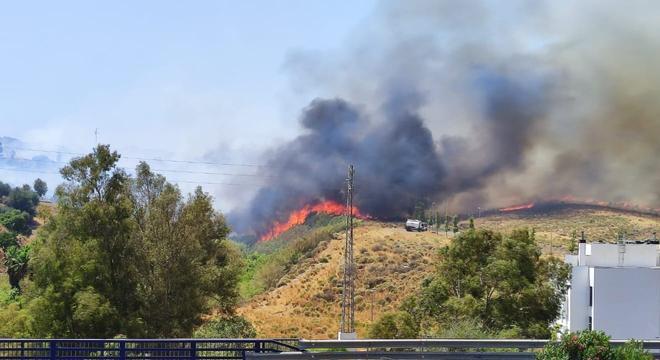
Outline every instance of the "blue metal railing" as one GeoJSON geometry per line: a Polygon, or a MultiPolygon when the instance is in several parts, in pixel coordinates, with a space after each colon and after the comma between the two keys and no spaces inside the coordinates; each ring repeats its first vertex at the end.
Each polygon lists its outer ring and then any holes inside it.
{"type": "Polygon", "coordinates": [[[302,351],[292,344],[290,339],[273,340],[269,339],[0,339],[0,359],[104,359],[184,359],[244,359],[247,353],[278,353],[288,351],[302,351]]]}

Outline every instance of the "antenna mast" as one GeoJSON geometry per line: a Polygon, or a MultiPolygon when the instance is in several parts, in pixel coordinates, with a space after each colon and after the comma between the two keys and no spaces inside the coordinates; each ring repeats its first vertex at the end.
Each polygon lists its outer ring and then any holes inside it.
{"type": "Polygon", "coordinates": [[[340,326],[339,339],[356,339],[354,316],[355,314],[354,300],[355,294],[355,268],[353,254],[353,183],[354,169],[353,165],[349,165],[347,181],[346,214],[346,235],[344,257],[344,273],[343,282],[342,305],[341,322],[340,326]]]}

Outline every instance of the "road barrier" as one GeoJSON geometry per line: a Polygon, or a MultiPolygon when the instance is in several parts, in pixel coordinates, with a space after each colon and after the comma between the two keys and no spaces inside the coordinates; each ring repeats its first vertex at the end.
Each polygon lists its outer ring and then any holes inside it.
{"type": "MultiPolygon", "coordinates": [[[[281,359],[534,359],[536,352],[547,344],[549,340],[519,339],[411,339],[394,340],[376,339],[354,340],[307,340],[285,339],[0,339],[0,359],[64,359],[68,360],[89,359],[191,359],[260,359],[264,358],[281,359]]],[[[643,341],[643,347],[654,352],[656,357],[660,359],[660,340],[643,341]]],[[[627,340],[611,340],[614,347],[623,344],[627,340]]]]}
{"type": "Polygon", "coordinates": [[[0,339],[0,359],[61,359],[65,360],[94,359],[116,359],[120,360],[131,359],[188,359],[192,360],[203,359],[244,359],[248,352],[253,354],[276,353],[287,351],[301,351],[298,347],[289,344],[290,339],[273,340],[269,339],[0,339]]]}
{"type": "MultiPolygon", "coordinates": [[[[468,359],[534,359],[537,352],[547,344],[550,340],[524,339],[407,339],[397,340],[375,339],[366,339],[362,340],[302,340],[298,343],[301,350],[309,350],[311,351],[291,352],[275,354],[269,354],[245,353],[248,359],[278,358],[287,359],[468,359]]],[[[654,351],[656,358],[660,359],[660,340],[643,341],[643,347],[648,350],[654,351]]],[[[624,344],[628,340],[611,340],[612,345],[617,346],[624,344]]]]}

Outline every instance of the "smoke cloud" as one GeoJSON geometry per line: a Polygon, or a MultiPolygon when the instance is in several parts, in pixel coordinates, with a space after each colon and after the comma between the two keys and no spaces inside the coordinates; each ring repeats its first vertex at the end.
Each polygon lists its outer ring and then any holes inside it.
{"type": "Polygon", "coordinates": [[[326,199],[341,200],[347,164],[356,165],[356,202],[362,211],[384,220],[408,215],[419,201],[448,204],[453,212],[568,195],[659,208],[660,200],[660,76],[660,23],[656,22],[660,4],[647,1],[598,1],[568,2],[409,1],[382,3],[341,53],[319,53],[292,52],[285,67],[291,72],[294,89],[300,94],[317,96],[301,113],[302,134],[266,154],[264,172],[270,179],[248,204],[228,215],[237,232],[260,232],[306,203],[326,199]]]}

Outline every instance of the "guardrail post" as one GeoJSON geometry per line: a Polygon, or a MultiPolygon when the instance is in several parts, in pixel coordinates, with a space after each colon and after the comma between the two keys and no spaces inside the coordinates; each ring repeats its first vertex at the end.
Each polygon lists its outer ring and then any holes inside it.
{"type": "Polygon", "coordinates": [[[190,344],[190,357],[192,360],[196,360],[197,358],[196,350],[196,346],[197,342],[194,340],[192,340],[190,344]]]}
{"type": "Polygon", "coordinates": [[[57,358],[57,345],[56,340],[50,340],[49,342],[49,346],[50,352],[49,350],[51,360],[56,360],[57,358]]]}
{"type": "Polygon", "coordinates": [[[119,340],[119,359],[121,360],[125,360],[126,358],[126,352],[125,341],[123,340],[119,340]]]}

